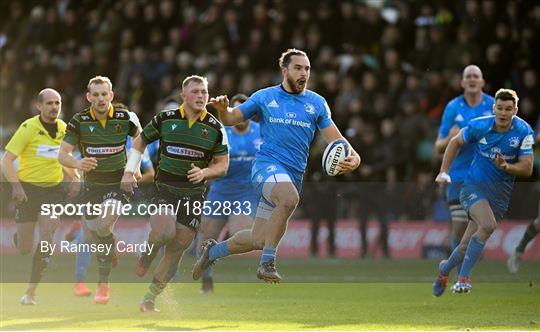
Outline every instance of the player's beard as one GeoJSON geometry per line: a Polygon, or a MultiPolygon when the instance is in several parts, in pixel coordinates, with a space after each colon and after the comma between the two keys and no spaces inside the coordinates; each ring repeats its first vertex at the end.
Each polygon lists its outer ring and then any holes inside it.
{"type": "Polygon", "coordinates": [[[293,93],[299,93],[303,91],[306,88],[307,84],[307,80],[302,88],[299,84],[299,83],[289,76],[286,77],[287,82],[293,93]]]}

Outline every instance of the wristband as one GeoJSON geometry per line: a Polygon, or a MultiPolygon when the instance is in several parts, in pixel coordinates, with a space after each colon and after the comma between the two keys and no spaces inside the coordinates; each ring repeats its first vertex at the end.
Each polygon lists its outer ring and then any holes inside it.
{"type": "Polygon", "coordinates": [[[446,182],[449,183],[451,183],[451,179],[449,175],[445,172],[441,172],[440,174],[440,178],[446,182]]]}
{"type": "Polygon", "coordinates": [[[137,150],[133,148],[129,151],[128,155],[128,159],[125,168],[125,172],[128,172],[135,173],[136,171],[139,167],[139,163],[141,159],[142,155],[142,153],[137,150]]]}

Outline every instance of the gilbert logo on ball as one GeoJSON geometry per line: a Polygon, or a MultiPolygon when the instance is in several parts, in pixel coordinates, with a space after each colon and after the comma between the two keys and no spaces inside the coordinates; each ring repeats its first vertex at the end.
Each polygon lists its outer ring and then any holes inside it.
{"type": "Polygon", "coordinates": [[[326,148],[323,155],[322,162],[322,166],[326,173],[331,176],[335,176],[341,174],[336,169],[339,162],[344,160],[350,153],[349,145],[344,139],[338,139],[331,142],[326,148]]]}

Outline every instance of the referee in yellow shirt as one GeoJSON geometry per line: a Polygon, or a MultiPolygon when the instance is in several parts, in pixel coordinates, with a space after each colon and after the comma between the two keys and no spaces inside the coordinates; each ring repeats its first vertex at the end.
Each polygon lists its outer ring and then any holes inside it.
{"type": "MultiPolygon", "coordinates": [[[[66,123],[58,118],[61,108],[61,95],[53,89],[47,88],[38,93],[36,106],[40,113],[22,123],[6,146],[4,155],[1,162],[3,174],[10,183],[13,191],[13,198],[17,204],[15,217],[17,228],[17,232],[14,237],[16,245],[21,254],[29,254],[34,246],[34,227],[39,222],[40,241],[46,241],[51,242],[58,224],[58,219],[52,219],[48,216],[41,215],[41,205],[45,203],[64,203],[64,188],[62,184],[64,177],[63,169],[57,159],[59,147],[66,130],[66,123]],[[19,158],[19,169],[17,173],[12,162],[19,158]]],[[[21,299],[21,305],[35,305],[35,290],[48,264],[51,254],[48,250],[42,251],[39,245],[33,256],[30,280],[26,293],[21,299]]],[[[76,195],[79,189],[79,177],[76,170],[65,168],[67,178],[73,181],[69,191],[70,196],[76,195]]]]}

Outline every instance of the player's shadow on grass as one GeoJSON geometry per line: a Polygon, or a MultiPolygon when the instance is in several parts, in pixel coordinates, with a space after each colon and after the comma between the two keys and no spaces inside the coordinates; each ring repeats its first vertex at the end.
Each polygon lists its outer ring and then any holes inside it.
{"type": "Polygon", "coordinates": [[[76,329],[76,324],[80,323],[80,319],[65,319],[61,320],[50,321],[40,322],[16,323],[13,324],[7,323],[0,323],[0,330],[5,331],[16,330],[20,330],[24,331],[28,330],[32,330],[59,329],[59,326],[73,326],[73,329],[76,329]]]}
{"type": "Polygon", "coordinates": [[[162,326],[158,324],[143,324],[134,326],[136,328],[140,328],[144,330],[165,331],[175,331],[179,330],[186,331],[190,331],[197,330],[197,329],[186,327],[178,326],[172,327],[174,326],[162,326]]]}
{"type": "MultiPolygon", "coordinates": [[[[60,326],[69,326],[69,329],[76,329],[77,323],[81,324],[79,319],[64,319],[62,320],[44,322],[38,322],[9,324],[0,323],[0,330],[4,331],[7,330],[35,330],[56,329],[60,326]]],[[[177,330],[186,331],[211,330],[215,330],[235,328],[234,326],[228,325],[212,325],[195,328],[179,326],[165,326],[157,324],[149,323],[147,324],[142,324],[131,327],[139,328],[144,330],[165,331],[179,331],[177,330]]],[[[123,328],[119,326],[113,329],[123,328]]],[[[154,317],[159,317],[159,314],[154,317]]]]}
{"type": "Polygon", "coordinates": [[[234,328],[233,326],[227,325],[215,325],[202,327],[198,328],[194,328],[178,326],[164,326],[157,324],[141,324],[133,327],[137,328],[141,328],[145,330],[168,331],[188,331],[211,330],[216,330],[228,328],[234,328]]]}

